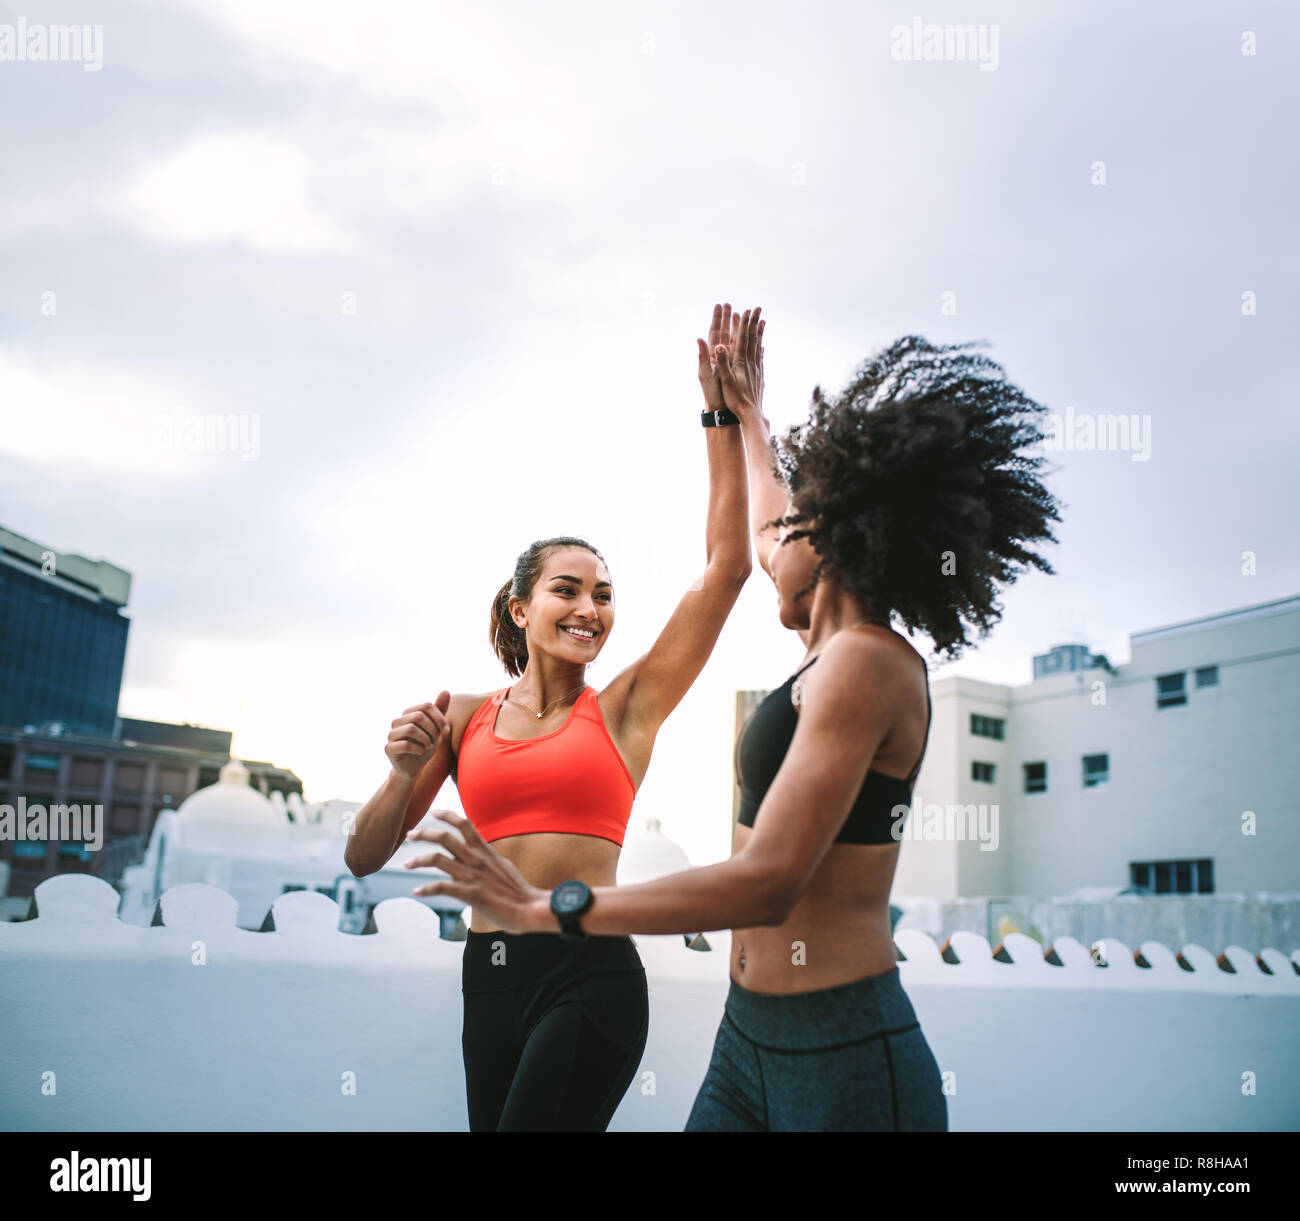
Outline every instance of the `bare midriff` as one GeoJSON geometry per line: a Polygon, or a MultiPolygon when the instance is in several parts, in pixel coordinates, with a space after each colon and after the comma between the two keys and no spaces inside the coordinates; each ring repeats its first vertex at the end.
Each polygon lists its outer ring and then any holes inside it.
{"type": "MultiPolygon", "coordinates": [[[[548,890],[568,880],[581,880],[591,887],[615,885],[617,865],[621,850],[617,843],[594,836],[565,833],[540,832],[506,837],[492,841],[492,848],[512,863],[530,884],[548,890]]],[[[477,933],[498,931],[500,927],[472,912],[470,930],[477,933]]]]}
{"type": "MultiPolygon", "coordinates": [[[[880,845],[833,844],[786,921],[781,925],[732,930],[730,978],[748,991],[773,994],[803,993],[838,986],[891,971],[896,963],[888,905],[900,844],[880,845]]],[[[734,851],[739,851],[753,830],[739,825],[735,830],[734,851]]]]}

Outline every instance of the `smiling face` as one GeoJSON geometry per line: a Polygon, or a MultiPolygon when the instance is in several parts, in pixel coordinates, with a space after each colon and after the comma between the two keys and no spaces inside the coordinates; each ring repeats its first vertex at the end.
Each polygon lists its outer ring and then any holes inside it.
{"type": "Polygon", "coordinates": [[[527,602],[511,598],[510,610],[515,622],[527,631],[529,653],[545,652],[571,662],[590,663],[597,656],[614,622],[613,589],[606,566],[596,555],[582,547],[555,548],[546,558],[527,602]]]}
{"type": "MultiPolygon", "coordinates": [[[[819,558],[807,536],[791,540],[789,536],[795,527],[781,527],[777,544],[770,554],[769,561],[778,593],[779,613],[782,626],[792,630],[805,629],[810,626],[813,595],[811,591],[796,601],[795,595],[807,587],[819,558]]],[[[787,504],[785,516],[794,514],[793,504],[787,504]]],[[[804,522],[798,528],[807,528],[811,523],[804,522]]]]}

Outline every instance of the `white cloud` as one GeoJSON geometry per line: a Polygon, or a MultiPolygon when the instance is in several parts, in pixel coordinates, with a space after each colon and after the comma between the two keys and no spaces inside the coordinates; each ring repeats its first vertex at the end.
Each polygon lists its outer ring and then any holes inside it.
{"type": "MultiPolygon", "coordinates": [[[[183,418],[193,418],[202,404],[191,390],[138,367],[127,370],[72,360],[64,352],[52,357],[0,348],[0,403],[6,404],[0,438],[0,451],[20,458],[59,465],[83,465],[123,473],[147,473],[158,478],[175,478],[190,474],[201,454],[171,444],[169,431],[179,409],[183,418]]],[[[238,462],[237,453],[227,455],[238,462]]]]}
{"type": "Polygon", "coordinates": [[[296,142],[262,132],[232,131],[198,136],[148,165],[122,191],[116,203],[120,218],[149,237],[172,243],[241,242],[263,252],[292,254],[351,253],[354,240],[335,226],[313,198],[310,154],[296,142]]]}
{"type": "Polygon", "coordinates": [[[507,110],[526,102],[530,79],[536,74],[527,44],[521,46],[515,21],[508,30],[480,6],[444,0],[436,4],[411,4],[405,0],[374,0],[363,7],[346,0],[279,0],[273,5],[260,0],[226,0],[216,5],[200,0],[174,0],[179,5],[245,43],[265,72],[282,74],[286,61],[348,78],[355,87],[376,99],[439,103],[454,106],[473,96],[495,96],[507,110]]]}

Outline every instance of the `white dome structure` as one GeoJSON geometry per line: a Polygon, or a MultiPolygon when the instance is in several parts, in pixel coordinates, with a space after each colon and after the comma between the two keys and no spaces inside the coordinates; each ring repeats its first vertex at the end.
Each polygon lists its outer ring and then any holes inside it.
{"type": "Polygon", "coordinates": [[[660,819],[652,816],[647,818],[644,831],[626,840],[619,860],[616,877],[619,885],[633,885],[653,880],[692,868],[689,858],[680,846],[662,833],[660,819]]]}
{"type": "Polygon", "coordinates": [[[172,887],[198,882],[223,889],[236,901],[240,928],[256,929],[263,924],[268,909],[281,894],[291,890],[313,890],[332,896],[341,878],[352,878],[342,857],[347,838],[339,832],[345,811],[360,808],[358,803],[333,802],[331,823],[321,825],[318,806],[298,802],[299,822],[289,820],[289,801],[271,799],[248,785],[249,769],[234,757],[220,771],[218,783],[192,793],[175,812],[163,811],[155,822],[144,862],[130,876],[123,904],[137,922],[148,923],[162,895],[172,887]]]}
{"type": "Polygon", "coordinates": [[[253,824],[260,826],[278,826],[284,822],[284,817],[267,797],[249,786],[249,770],[237,759],[233,758],[220,769],[218,782],[214,785],[198,790],[183,801],[177,811],[183,827],[187,823],[209,822],[253,824]]]}

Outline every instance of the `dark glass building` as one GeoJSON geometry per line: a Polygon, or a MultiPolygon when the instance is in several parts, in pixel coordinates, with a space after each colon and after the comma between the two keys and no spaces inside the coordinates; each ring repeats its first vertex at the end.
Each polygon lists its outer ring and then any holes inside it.
{"type": "Polygon", "coordinates": [[[114,735],[129,623],[123,611],[129,596],[131,575],[114,565],[69,554],[60,554],[0,527],[0,725],[60,726],[65,732],[110,737],[114,735]]]}

